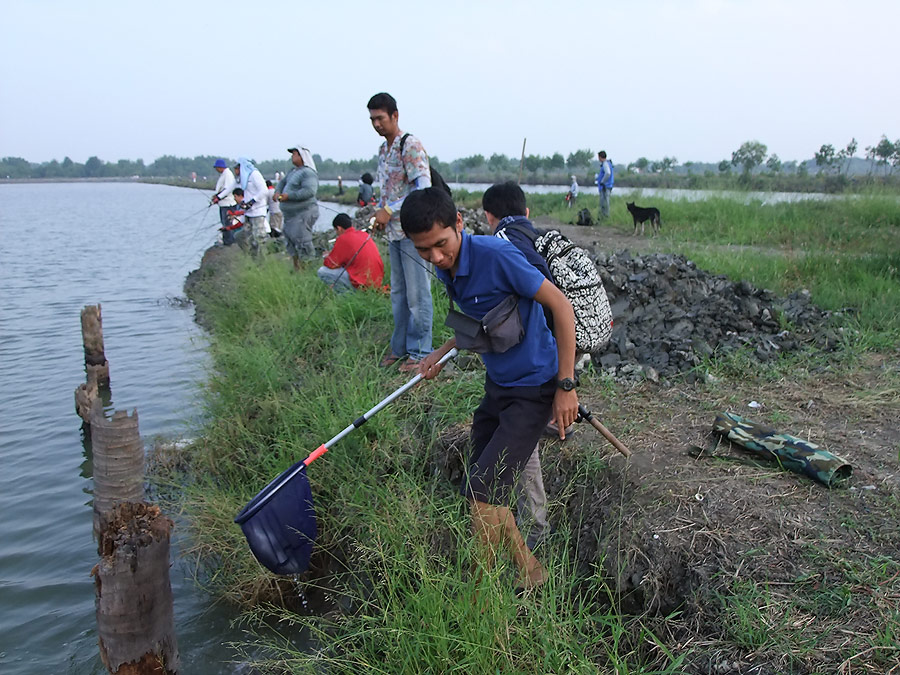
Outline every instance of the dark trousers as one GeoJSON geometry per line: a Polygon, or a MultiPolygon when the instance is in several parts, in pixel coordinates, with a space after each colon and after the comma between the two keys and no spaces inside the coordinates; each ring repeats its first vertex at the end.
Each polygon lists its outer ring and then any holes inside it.
{"type": "Polygon", "coordinates": [[[539,439],[552,414],[552,405],[557,386],[554,378],[539,386],[516,387],[504,387],[485,377],[485,395],[474,414],[471,435],[472,451],[467,479],[461,487],[461,493],[466,497],[497,506],[509,506],[510,492],[523,468],[532,454],[539,439]]]}

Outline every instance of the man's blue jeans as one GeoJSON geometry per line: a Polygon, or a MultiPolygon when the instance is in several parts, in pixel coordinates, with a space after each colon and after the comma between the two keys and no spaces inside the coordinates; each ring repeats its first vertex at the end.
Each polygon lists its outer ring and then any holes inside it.
{"type": "Polygon", "coordinates": [[[608,218],[610,211],[609,200],[611,189],[604,187],[599,187],[599,206],[601,218],[608,218]]]}
{"type": "Polygon", "coordinates": [[[406,355],[413,359],[421,359],[432,351],[432,330],[433,310],[429,270],[432,266],[421,258],[408,238],[389,242],[391,298],[394,326],[390,345],[392,355],[399,357],[406,355]]]}
{"type": "Polygon", "coordinates": [[[339,293],[355,290],[345,268],[341,267],[332,269],[322,265],[317,272],[317,277],[331,287],[339,293]]]}

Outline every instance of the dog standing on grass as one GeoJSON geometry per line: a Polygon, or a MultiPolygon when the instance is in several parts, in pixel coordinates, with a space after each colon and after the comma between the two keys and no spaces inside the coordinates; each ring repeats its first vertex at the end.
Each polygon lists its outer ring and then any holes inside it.
{"type": "Polygon", "coordinates": [[[642,207],[636,206],[634,202],[628,202],[626,205],[633,218],[634,227],[632,235],[636,235],[638,224],[640,224],[642,237],[644,233],[644,223],[649,220],[655,234],[659,234],[660,224],[660,211],[654,207],[642,207]]]}

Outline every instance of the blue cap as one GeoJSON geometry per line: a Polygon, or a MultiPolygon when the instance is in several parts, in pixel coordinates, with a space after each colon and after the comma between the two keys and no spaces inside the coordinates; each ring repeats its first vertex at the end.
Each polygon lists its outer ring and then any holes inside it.
{"type": "Polygon", "coordinates": [[[220,159],[222,158],[216,160],[214,164],[214,168],[227,168],[227,164],[224,159],[220,159]]]}

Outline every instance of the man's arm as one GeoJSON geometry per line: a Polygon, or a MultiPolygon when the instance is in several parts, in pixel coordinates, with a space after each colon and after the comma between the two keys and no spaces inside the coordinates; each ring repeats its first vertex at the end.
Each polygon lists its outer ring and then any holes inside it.
{"type": "Polygon", "coordinates": [[[344,266],[349,261],[348,250],[349,243],[343,234],[337,238],[331,251],[327,254],[323,260],[323,265],[331,269],[336,269],[344,266]]]}
{"type": "Polygon", "coordinates": [[[442,345],[429,354],[420,361],[417,372],[425,379],[433,379],[442,369],[444,364],[438,364],[438,361],[453,348],[457,346],[455,336],[448,340],[442,345]]]}
{"type": "MultiPolygon", "coordinates": [[[[558,352],[558,381],[567,378],[574,379],[575,353],[575,336],[574,313],[571,303],[555,285],[545,279],[533,298],[553,314],[555,335],[558,352]]],[[[553,420],[558,426],[561,440],[565,438],[565,428],[574,423],[578,415],[578,399],[575,390],[567,392],[557,388],[553,404],[553,420]]]]}
{"type": "MultiPolygon", "coordinates": [[[[406,174],[411,188],[410,192],[423,189],[431,186],[430,162],[424,148],[419,140],[412,136],[407,139],[401,154],[401,164],[406,174]]],[[[382,207],[375,213],[376,223],[383,226],[388,223],[392,214],[400,209],[407,195],[389,203],[382,203],[382,207]]]]}

